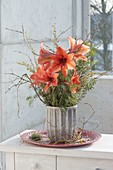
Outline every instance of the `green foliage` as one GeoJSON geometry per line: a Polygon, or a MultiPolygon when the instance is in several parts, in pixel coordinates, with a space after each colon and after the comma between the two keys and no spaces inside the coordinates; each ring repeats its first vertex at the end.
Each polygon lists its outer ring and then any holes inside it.
{"type": "MultiPolygon", "coordinates": [[[[37,90],[38,95],[42,98],[44,103],[49,106],[59,107],[64,108],[68,107],[73,106],[79,103],[82,98],[85,97],[86,93],[90,90],[92,90],[95,84],[97,79],[94,76],[92,69],[95,63],[95,62],[93,59],[94,56],[96,52],[96,50],[93,45],[86,43],[86,44],[90,46],[91,50],[88,54],[87,57],[87,62],[80,60],[76,62],[76,66],[77,74],[79,75],[80,85],[75,84],[71,86],[69,86],[69,83],[74,72],[73,70],[68,70],[68,74],[66,78],[65,79],[61,71],[59,74],[58,81],[58,85],[56,86],[51,86],[45,94],[44,90],[43,90],[45,86],[44,84],[40,84],[40,86],[35,86],[35,93],[37,90]],[[70,91],[74,88],[78,89],[76,93],[73,93],[70,91]]],[[[31,105],[33,101],[34,97],[29,96],[27,99],[28,101],[29,99],[29,105],[31,105]]]]}
{"type": "Polygon", "coordinates": [[[77,72],[80,77],[80,86],[79,86],[76,84],[75,84],[72,86],[71,87],[66,84],[65,82],[69,82],[73,74],[73,70],[69,70],[68,76],[65,79],[61,72],[60,71],[60,75],[58,78],[58,82],[59,82],[58,86],[54,87],[50,87],[48,91],[45,94],[43,90],[44,85],[40,86],[39,91],[40,97],[41,95],[43,99],[45,104],[51,106],[57,107],[61,107],[65,108],[67,107],[76,105],[85,95],[88,92],[86,91],[92,90],[96,82],[96,78],[95,78],[93,73],[92,68],[93,67],[95,63],[92,59],[95,52],[96,51],[94,47],[93,48],[92,46],[91,51],[87,57],[88,57],[88,61],[86,62],[82,60],[79,60],[76,64],[76,66],[77,72]],[[71,89],[77,87],[77,93],[71,93],[71,89]]]}
{"type": "Polygon", "coordinates": [[[29,106],[32,106],[33,100],[34,98],[32,96],[28,96],[26,99],[28,102],[29,100],[29,106]]]}
{"type": "MultiPolygon", "coordinates": [[[[28,38],[23,30],[22,34],[23,34],[24,39],[27,46],[29,48],[33,55],[33,60],[28,56],[26,55],[31,63],[21,62],[17,63],[25,67],[30,73],[29,76],[27,73],[26,76],[27,80],[25,79],[25,75],[21,77],[20,75],[19,79],[25,83],[29,83],[33,89],[36,95],[32,96],[28,96],[27,99],[29,101],[29,105],[31,106],[34,99],[37,97],[46,105],[51,106],[64,108],[68,107],[73,106],[79,103],[80,101],[86,94],[89,90],[92,90],[96,82],[96,78],[94,76],[92,69],[95,65],[94,56],[96,52],[94,45],[88,42],[83,42],[80,47],[84,44],[90,47],[90,49],[91,49],[89,53],[87,53],[87,61],[81,60],[81,58],[78,60],[73,59],[75,62],[76,66],[73,70],[69,69],[66,77],[65,78],[62,72],[63,71],[58,72],[59,76],[58,77],[58,82],[57,86],[50,86],[48,90],[45,93],[44,89],[47,84],[46,83],[38,82],[37,84],[33,84],[33,82],[31,78],[30,78],[33,73],[37,72],[38,64],[37,60],[40,55],[36,54],[35,50],[33,48],[30,43],[29,38],[28,38]],[[75,83],[71,84],[71,80],[74,74],[74,69],[76,70],[77,74],[79,77],[80,84],[75,83]]],[[[56,37],[56,30],[54,27],[54,45],[57,50],[57,48],[60,35],[56,37]]],[[[48,50],[52,52],[44,52],[47,50],[43,49],[42,48],[42,53],[48,54],[55,53],[50,50],[48,50]]],[[[70,53],[69,49],[67,54],[71,54],[70,53]]],[[[37,78],[41,79],[40,76],[37,78]]],[[[73,57],[75,54],[74,52],[73,57]]]]}
{"type": "Polygon", "coordinates": [[[42,138],[40,134],[34,133],[31,135],[31,139],[35,141],[38,141],[42,139],[40,138],[42,138]]]}

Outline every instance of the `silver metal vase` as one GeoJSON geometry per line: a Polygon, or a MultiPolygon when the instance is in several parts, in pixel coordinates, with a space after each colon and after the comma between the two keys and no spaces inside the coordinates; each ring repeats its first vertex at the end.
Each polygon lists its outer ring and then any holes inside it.
{"type": "Polygon", "coordinates": [[[53,107],[47,106],[46,119],[46,130],[47,128],[48,135],[52,142],[54,142],[65,139],[72,139],[73,137],[76,126],[76,112],[77,106],[67,107],[67,109],[62,109],[58,107],[53,107]]]}

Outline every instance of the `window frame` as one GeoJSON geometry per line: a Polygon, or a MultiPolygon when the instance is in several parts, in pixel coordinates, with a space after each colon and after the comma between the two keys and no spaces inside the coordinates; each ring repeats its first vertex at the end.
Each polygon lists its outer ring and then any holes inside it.
{"type": "MultiPolygon", "coordinates": [[[[90,0],[72,0],[72,24],[73,26],[72,31],[72,35],[73,37],[82,38],[84,41],[89,33],[90,35],[90,0]],[[87,30],[87,34],[86,32],[87,30]]],[[[112,46],[112,69],[113,67],[113,44],[112,46]]],[[[112,45],[113,43],[113,28],[112,30],[112,45]]],[[[107,77],[108,80],[109,76],[109,75],[102,77],[105,78],[107,77]]],[[[112,27],[113,25],[113,14],[112,16],[112,27]]],[[[110,75],[110,79],[112,77],[113,79],[113,75],[110,75]]]]}
{"type": "Polygon", "coordinates": [[[72,36],[75,37],[84,39],[86,38],[86,34],[85,30],[87,30],[87,34],[91,33],[90,32],[90,18],[89,14],[90,6],[90,1],[88,0],[87,1],[81,0],[72,0],[72,26],[73,24],[72,32],[72,36]]]}

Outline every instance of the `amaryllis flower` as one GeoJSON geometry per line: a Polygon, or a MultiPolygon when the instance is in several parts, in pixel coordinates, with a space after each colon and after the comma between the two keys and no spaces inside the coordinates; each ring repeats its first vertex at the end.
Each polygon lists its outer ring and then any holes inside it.
{"type": "Polygon", "coordinates": [[[42,66],[38,68],[37,71],[38,72],[33,73],[30,78],[33,80],[32,86],[34,84],[35,84],[39,86],[41,83],[46,84],[44,90],[44,92],[47,92],[50,86],[57,86],[58,82],[58,79],[57,78],[59,74],[57,73],[50,72],[48,68],[48,70],[45,70],[44,66],[42,66]]]}
{"type": "Polygon", "coordinates": [[[43,43],[41,43],[40,46],[40,55],[38,59],[38,63],[41,64],[49,63],[51,60],[50,56],[51,56],[55,55],[49,51],[47,51],[44,47],[43,43]]]}
{"type": "Polygon", "coordinates": [[[61,70],[63,75],[64,75],[65,78],[67,75],[68,68],[69,69],[75,69],[76,65],[75,67],[75,62],[73,60],[73,54],[67,54],[67,53],[62,47],[58,47],[56,52],[55,56],[50,56],[50,57],[53,61],[52,66],[51,64],[51,69],[52,71],[57,72],[61,70]]]}
{"type": "Polygon", "coordinates": [[[81,59],[85,61],[87,61],[87,57],[84,55],[86,54],[90,51],[90,47],[86,45],[84,45],[82,40],[79,40],[75,41],[75,39],[69,36],[68,39],[70,47],[69,49],[70,53],[74,53],[74,59],[77,60],[81,59]]]}
{"type": "Polygon", "coordinates": [[[70,86],[72,87],[71,90],[72,93],[76,93],[78,85],[80,84],[79,75],[78,76],[76,70],[74,70],[74,73],[72,77],[71,76],[70,86]]]}
{"type": "Polygon", "coordinates": [[[71,80],[70,84],[72,85],[76,84],[80,84],[79,75],[77,75],[77,73],[74,69],[74,73],[72,77],[71,76],[71,80]]]}

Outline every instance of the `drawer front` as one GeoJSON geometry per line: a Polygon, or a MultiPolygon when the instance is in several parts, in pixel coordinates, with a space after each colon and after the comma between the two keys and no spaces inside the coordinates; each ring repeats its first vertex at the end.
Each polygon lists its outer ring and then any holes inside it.
{"type": "Polygon", "coordinates": [[[65,157],[60,157],[60,155],[57,159],[57,170],[113,170],[113,160],[96,159],[81,158],[65,157]]]}
{"type": "Polygon", "coordinates": [[[57,157],[48,155],[43,155],[27,154],[17,154],[16,152],[15,157],[15,170],[55,170],[55,165],[56,167],[55,163],[56,161],[55,158],[57,157]]]}

